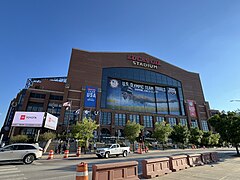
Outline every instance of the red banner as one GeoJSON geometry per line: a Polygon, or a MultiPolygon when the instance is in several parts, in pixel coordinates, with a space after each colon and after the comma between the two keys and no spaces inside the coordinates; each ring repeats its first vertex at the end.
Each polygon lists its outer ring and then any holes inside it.
{"type": "Polygon", "coordinates": [[[191,117],[195,117],[196,119],[197,115],[195,105],[195,101],[193,100],[187,100],[189,110],[190,114],[191,117]]]}

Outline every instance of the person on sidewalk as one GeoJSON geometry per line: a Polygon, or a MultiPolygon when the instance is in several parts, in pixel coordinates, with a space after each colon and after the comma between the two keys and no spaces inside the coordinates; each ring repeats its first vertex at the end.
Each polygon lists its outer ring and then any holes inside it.
{"type": "Polygon", "coordinates": [[[91,142],[90,144],[89,142],[89,148],[88,146],[89,152],[91,152],[92,146],[91,142]]]}
{"type": "Polygon", "coordinates": [[[61,154],[62,154],[63,149],[62,142],[63,141],[61,141],[58,146],[58,153],[61,154]]]}

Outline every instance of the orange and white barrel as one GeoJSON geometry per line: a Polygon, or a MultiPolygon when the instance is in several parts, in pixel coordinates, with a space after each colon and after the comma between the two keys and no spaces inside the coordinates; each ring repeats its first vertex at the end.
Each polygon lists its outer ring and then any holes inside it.
{"type": "Polygon", "coordinates": [[[47,157],[48,160],[53,159],[54,152],[55,151],[51,150],[49,152],[48,159],[47,157]]]}
{"type": "Polygon", "coordinates": [[[76,172],[76,180],[88,180],[88,164],[83,162],[81,162],[81,163],[77,165],[76,172]]]}
{"type": "Polygon", "coordinates": [[[65,150],[64,153],[64,158],[68,158],[69,152],[69,150],[65,150]]]}

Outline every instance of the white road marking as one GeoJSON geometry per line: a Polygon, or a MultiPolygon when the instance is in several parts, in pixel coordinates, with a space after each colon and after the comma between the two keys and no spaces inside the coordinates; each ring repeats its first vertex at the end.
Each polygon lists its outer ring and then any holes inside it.
{"type": "Polygon", "coordinates": [[[23,175],[20,170],[15,166],[8,165],[6,166],[0,166],[0,180],[4,179],[4,180],[8,179],[6,180],[24,180],[28,178],[24,177],[24,173],[23,175]]]}

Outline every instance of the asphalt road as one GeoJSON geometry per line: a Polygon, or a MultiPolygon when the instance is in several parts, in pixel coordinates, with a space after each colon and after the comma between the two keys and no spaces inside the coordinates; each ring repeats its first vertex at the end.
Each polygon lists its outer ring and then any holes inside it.
{"type": "Polygon", "coordinates": [[[141,160],[146,159],[164,157],[176,154],[187,154],[217,151],[222,159],[226,154],[235,154],[235,149],[226,148],[228,149],[206,149],[184,150],[180,150],[152,151],[146,154],[129,154],[129,156],[125,158],[121,156],[117,158],[118,157],[114,157],[107,159],[99,159],[93,155],[83,155],[80,158],[74,157],[66,159],[41,160],[36,160],[33,164],[29,165],[24,165],[18,162],[16,163],[0,163],[0,180],[4,179],[5,180],[20,180],[24,179],[39,180],[75,180],[76,165],[82,162],[88,163],[89,179],[91,179],[92,164],[101,164],[118,162],[125,161],[138,161],[139,165],[138,170],[140,174],[142,171],[141,164],[141,160]]]}

